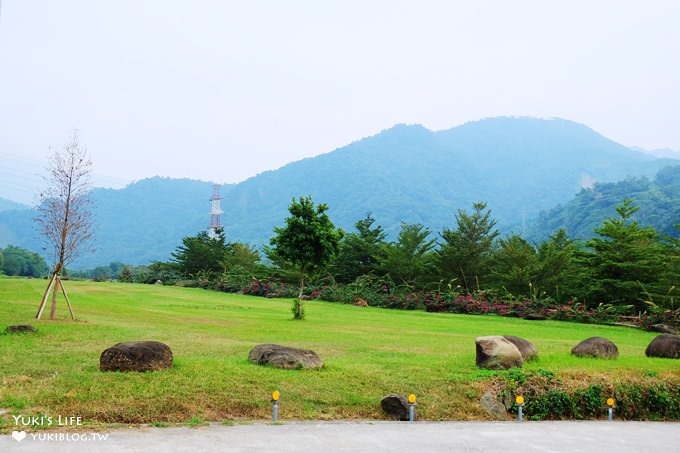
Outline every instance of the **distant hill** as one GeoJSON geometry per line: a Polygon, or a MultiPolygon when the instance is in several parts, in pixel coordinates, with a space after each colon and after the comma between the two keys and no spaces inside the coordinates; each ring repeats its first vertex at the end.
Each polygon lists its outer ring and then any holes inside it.
{"type": "Polygon", "coordinates": [[[19,210],[30,209],[31,207],[27,205],[9,200],[4,198],[0,197],[0,212],[14,210],[19,210]]]}
{"type": "MultiPolygon", "coordinates": [[[[501,229],[506,231],[516,225],[525,225],[541,212],[568,202],[584,187],[591,187],[597,182],[613,182],[632,176],[653,177],[660,168],[680,161],[658,158],[617,144],[583,125],[560,119],[545,120],[529,118],[495,118],[470,123],[444,131],[434,132],[417,125],[399,125],[320,156],[291,163],[277,170],[264,172],[237,185],[222,187],[222,220],[228,240],[244,242],[257,246],[267,244],[274,227],[282,225],[292,198],[307,195],[330,206],[329,214],[336,225],[351,231],[355,222],[371,212],[376,221],[394,238],[401,222],[422,223],[436,233],[446,226],[454,227],[456,209],[470,210],[474,201],[486,201],[501,229]]],[[[209,219],[211,184],[198,181],[151,178],[119,190],[95,189],[99,229],[96,255],[81,258],[73,267],[92,267],[115,261],[136,264],[168,259],[183,237],[206,229],[209,219]]],[[[36,239],[29,239],[30,221],[12,212],[0,212],[0,246],[10,243],[38,251],[36,239]]]]}
{"type": "Polygon", "coordinates": [[[564,205],[559,205],[548,211],[541,212],[537,218],[532,221],[527,229],[525,237],[536,242],[542,241],[559,228],[564,228],[573,239],[588,239],[594,235],[593,230],[609,217],[618,217],[615,208],[626,198],[631,198],[639,209],[634,216],[635,220],[642,224],[652,226],[661,234],[678,237],[678,232],[673,226],[680,223],[680,165],[663,168],[652,181],[647,178],[629,178],[613,183],[596,183],[593,188],[581,190],[574,198],[564,205]]]}
{"type": "MultiPolygon", "coordinates": [[[[167,260],[183,237],[191,235],[209,226],[209,199],[212,193],[212,183],[186,179],[174,179],[155,177],[134,183],[123,189],[94,189],[92,193],[95,209],[93,213],[96,226],[96,240],[94,253],[82,253],[80,258],[73,264],[73,268],[90,268],[115,262],[130,264],[146,264],[156,260],[167,260]]],[[[0,212],[0,247],[9,244],[15,245],[42,253],[42,241],[33,221],[36,213],[32,210],[0,212]]],[[[227,191],[230,186],[223,186],[222,191],[227,191]]]]}
{"type": "Polygon", "coordinates": [[[629,176],[653,176],[657,170],[678,160],[660,159],[622,146],[579,124],[564,120],[543,120],[528,118],[495,118],[469,123],[446,131],[432,132],[420,126],[400,125],[321,156],[292,163],[274,171],[264,173],[235,186],[225,197],[223,205],[227,236],[261,244],[270,236],[273,226],[280,225],[292,197],[309,194],[317,201],[329,203],[331,217],[337,225],[350,230],[356,221],[370,211],[387,232],[393,235],[398,231],[400,221],[422,223],[438,232],[445,226],[453,226],[456,209],[469,209],[474,201],[486,201],[500,228],[508,228],[570,199],[583,187],[589,187],[596,182],[616,181],[629,176]]]}
{"type": "Polygon", "coordinates": [[[680,159],[680,150],[675,150],[667,148],[648,150],[638,147],[631,147],[631,149],[642,152],[647,153],[656,157],[669,158],[676,159],[680,159]]]}

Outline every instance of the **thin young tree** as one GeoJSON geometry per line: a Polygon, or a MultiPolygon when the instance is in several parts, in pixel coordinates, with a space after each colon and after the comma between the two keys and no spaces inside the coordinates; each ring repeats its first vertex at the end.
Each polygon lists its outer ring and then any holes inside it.
{"type": "Polygon", "coordinates": [[[61,275],[67,265],[80,254],[86,245],[92,241],[94,233],[92,208],[93,204],[90,194],[90,183],[92,163],[88,156],[86,147],[80,142],[78,131],[74,129],[64,146],[51,154],[45,178],[46,185],[45,190],[40,193],[37,209],[38,215],[35,220],[46,243],[53,253],[54,261],[51,278],[40,305],[36,318],[40,320],[50,293],[52,298],[49,318],[55,320],[58,294],[61,290],[67,303],[72,319],[76,319],[61,280],[61,275]]]}
{"type": "Polygon", "coordinates": [[[271,248],[267,251],[270,259],[287,262],[293,265],[297,270],[299,277],[299,292],[292,309],[295,319],[304,319],[302,300],[304,289],[305,275],[311,273],[328,264],[337,253],[343,232],[335,227],[326,213],[328,206],[322,203],[315,207],[311,196],[301,197],[297,202],[294,198],[289,207],[290,216],[285,219],[286,226],[274,228],[276,235],[270,239],[271,248]]]}

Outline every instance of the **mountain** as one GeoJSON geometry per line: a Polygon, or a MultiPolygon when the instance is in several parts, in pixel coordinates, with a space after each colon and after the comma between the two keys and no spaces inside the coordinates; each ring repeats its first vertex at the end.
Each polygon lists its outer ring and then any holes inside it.
{"type": "MultiPolygon", "coordinates": [[[[166,261],[176,246],[180,244],[183,237],[195,234],[209,225],[209,199],[212,193],[212,183],[186,179],[175,179],[155,177],[134,183],[123,189],[93,189],[92,194],[94,205],[93,216],[96,227],[96,240],[93,254],[83,250],[80,258],[73,263],[74,268],[90,268],[115,262],[130,264],[146,264],[156,260],[166,261]]],[[[37,212],[30,210],[0,212],[0,248],[10,244],[43,253],[43,244],[33,220],[37,212]]],[[[223,186],[222,191],[227,191],[230,186],[223,186]]]]}
{"type": "Polygon", "coordinates": [[[470,210],[474,201],[486,201],[500,228],[505,228],[569,200],[583,187],[590,187],[595,182],[615,181],[630,176],[653,176],[659,168],[677,161],[660,159],[630,149],[609,140],[583,125],[564,120],[542,120],[530,118],[495,118],[469,123],[446,131],[433,132],[416,125],[400,125],[321,156],[292,163],[274,171],[264,173],[235,186],[225,197],[222,203],[227,236],[261,244],[271,235],[272,227],[280,224],[293,197],[310,194],[315,201],[330,204],[329,215],[338,226],[348,229],[368,212],[392,235],[397,232],[401,221],[422,223],[434,231],[453,226],[456,209],[470,210]]]}
{"type": "Polygon", "coordinates": [[[618,217],[615,208],[626,198],[632,198],[638,210],[634,215],[634,219],[641,224],[653,226],[660,234],[678,237],[678,232],[673,225],[680,224],[680,165],[663,168],[652,181],[645,177],[637,178],[629,178],[613,183],[598,183],[589,189],[582,189],[574,198],[564,205],[559,205],[548,211],[542,211],[539,216],[530,222],[524,237],[538,243],[560,228],[564,228],[571,238],[587,239],[595,235],[593,230],[609,217],[618,217]]]}
{"type": "MultiPolygon", "coordinates": [[[[680,161],[658,158],[617,144],[583,125],[560,119],[494,118],[469,123],[447,130],[434,132],[417,125],[399,125],[331,152],[289,164],[277,170],[262,173],[239,184],[222,188],[222,223],[228,240],[245,242],[259,247],[268,243],[274,227],[282,225],[292,198],[310,194],[316,203],[328,203],[330,217],[337,226],[352,231],[354,223],[370,212],[379,224],[394,238],[402,221],[425,224],[435,235],[444,227],[454,227],[457,208],[470,211],[473,201],[486,201],[499,228],[506,231],[570,199],[584,187],[592,187],[594,183],[617,181],[630,176],[653,176],[660,168],[680,161]]],[[[147,263],[152,260],[167,260],[183,238],[206,228],[209,220],[211,184],[198,181],[151,178],[119,190],[99,189],[94,191],[99,228],[96,254],[81,258],[73,267],[91,267],[117,261],[133,264],[147,263]]],[[[0,211],[0,246],[8,243],[38,251],[36,239],[29,239],[30,215],[0,211]]]]}
{"type": "Polygon", "coordinates": [[[638,151],[644,152],[656,157],[669,158],[676,159],[680,159],[680,150],[675,150],[667,148],[648,150],[638,147],[631,147],[631,149],[638,151]]]}
{"type": "Polygon", "coordinates": [[[0,197],[0,212],[14,210],[21,210],[30,209],[30,206],[0,197]]]}

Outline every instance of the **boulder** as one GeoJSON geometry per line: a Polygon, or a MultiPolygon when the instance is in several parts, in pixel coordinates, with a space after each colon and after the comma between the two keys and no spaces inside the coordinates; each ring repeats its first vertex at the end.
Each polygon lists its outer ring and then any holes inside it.
{"type": "Polygon", "coordinates": [[[11,334],[18,333],[34,333],[37,331],[36,328],[30,325],[12,325],[6,327],[6,332],[11,334]]]}
{"type": "Polygon", "coordinates": [[[524,315],[524,319],[529,320],[546,320],[546,316],[544,314],[536,312],[531,312],[533,313],[528,313],[525,317],[524,315]]]}
{"type": "Polygon", "coordinates": [[[172,367],[173,355],[169,347],[163,343],[155,341],[137,341],[129,342],[119,343],[103,351],[100,357],[100,371],[135,371],[139,372],[154,371],[160,370],[172,367]]]}
{"type": "Polygon", "coordinates": [[[304,368],[319,369],[323,367],[323,362],[314,351],[302,349],[298,349],[274,344],[261,344],[252,349],[249,354],[249,360],[262,365],[270,365],[277,368],[290,369],[299,369],[304,368]]]}
{"type": "Polygon", "coordinates": [[[508,412],[506,406],[502,403],[492,391],[486,391],[482,396],[480,400],[480,404],[483,409],[490,415],[495,419],[500,420],[508,419],[508,412]]]}
{"type": "Polygon", "coordinates": [[[523,363],[522,355],[517,346],[502,336],[485,336],[476,338],[476,365],[481,368],[500,370],[509,369],[513,367],[521,367],[523,363]]]}
{"type": "Polygon", "coordinates": [[[680,335],[668,334],[661,334],[652,340],[645,351],[646,356],[650,357],[671,358],[680,358],[680,335]]]}
{"type": "Polygon", "coordinates": [[[529,361],[537,358],[537,350],[533,343],[525,339],[519,337],[506,335],[504,338],[514,344],[519,350],[521,354],[524,361],[529,361]]]}
{"type": "Polygon", "coordinates": [[[600,337],[591,337],[584,340],[572,348],[571,354],[580,357],[590,357],[608,359],[614,359],[618,357],[618,348],[614,343],[607,339],[600,337]]]}
{"type": "Polygon", "coordinates": [[[381,408],[389,418],[402,421],[409,421],[409,405],[406,397],[394,394],[391,394],[384,397],[381,401],[381,408]]]}
{"type": "Polygon", "coordinates": [[[651,331],[660,333],[664,333],[677,335],[679,333],[677,329],[670,325],[666,324],[655,324],[649,326],[648,330],[651,331]]]}

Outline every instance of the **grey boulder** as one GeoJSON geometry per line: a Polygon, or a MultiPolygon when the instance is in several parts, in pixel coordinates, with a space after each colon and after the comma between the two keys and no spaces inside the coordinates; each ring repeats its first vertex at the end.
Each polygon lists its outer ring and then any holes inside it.
{"type": "Polygon", "coordinates": [[[609,340],[602,337],[591,337],[584,340],[572,348],[571,354],[580,357],[588,357],[608,359],[613,359],[617,358],[619,353],[616,345],[609,340]]]}
{"type": "Polygon", "coordinates": [[[173,359],[173,355],[171,350],[166,344],[156,341],[136,341],[119,343],[103,351],[100,357],[100,371],[121,371],[125,372],[132,371],[141,372],[152,371],[156,371],[172,367],[173,359]]]}
{"type": "Polygon", "coordinates": [[[503,370],[515,367],[521,367],[524,361],[521,353],[517,346],[502,336],[484,336],[476,338],[476,365],[481,368],[496,370],[503,370]]]}
{"type": "Polygon", "coordinates": [[[680,335],[668,334],[661,334],[654,338],[647,347],[645,351],[646,356],[650,357],[669,358],[673,358],[675,359],[680,358],[680,335]]]}
{"type": "Polygon", "coordinates": [[[319,369],[323,367],[323,363],[316,352],[305,349],[300,349],[273,344],[261,344],[251,350],[248,357],[250,361],[263,365],[269,365],[277,368],[288,369],[319,369]]]}

